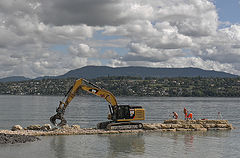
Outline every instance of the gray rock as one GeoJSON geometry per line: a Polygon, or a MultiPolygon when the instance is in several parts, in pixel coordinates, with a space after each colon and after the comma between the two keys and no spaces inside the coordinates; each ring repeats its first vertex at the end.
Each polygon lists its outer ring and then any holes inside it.
{"type": "Polygon", "coordinates": [[[0,133],[0,144],[10,144],[21,143],[32,142],[37,140],[41,140],[38,137],[34,136],[21,135],[13,134],[8,134],[0,133]]]}
{"type": "Polygon", "coordinates": [[[40,125],[31,125],[27,127],[27,130],[42,130],[40,125]]]}
{"type": "Polygon", "coordinates": [[[71,127],[75,129],[80,129],[80,125],[72,125],[71,127]]]}
{"type": "Polygon", "coordinates": [[[41,128],[41,130],[45,130],[46,131],[51,130],[51,125],[49,124],[44,124],[41,128]]]}
{"type": "Polygon", "coordinates": [[[19,125],[14,125],[11,130],[14,131],[23,130],[23,128],[19,125]]]}

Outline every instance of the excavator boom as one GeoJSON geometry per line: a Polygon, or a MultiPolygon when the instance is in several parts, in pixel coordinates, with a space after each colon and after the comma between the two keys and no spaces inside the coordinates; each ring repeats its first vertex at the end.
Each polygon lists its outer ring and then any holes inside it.
{"type": "Polygon", "coordinates": [[[60,101],[60,103],[56,110],[57,114],[53,116],[50,118],[50,122],[55,125],[57,125],[56,122],[57,118],[58,119],[62,121],[58,124],[58,126],[62,126],[66,124],[66,122],[67,122],[63,116],[64,116],[65,110],[69,104],[75,96],[77,91],[80,89],[81,89],[90,93],[98,96],[103,98],[108,102],[110,103],[112,107],[115,106],[117,106],[117,102],[115,96],[110,92],[106,90],[101,88],[94,84],[86,80],[81,78],[81,79],[76,80],[74,84],[69,90],[65,96],[65,101],[60,101]]]}
{"type": "Polygon", "coordinates": [[[97,86],[86,80],[83,80],[86,82],[91,85],[93,86],[91,87],[90,87],[86,85],[82,85],[81,88],[81,89],[93,94],[103,98],[108,102],[112,105],[110,106],[117,106],[117,102],[115,96],[110,92],[97,86]]]}
{"type": "Polygon", "coordinates": [[[141,123],[132,123],[129,121],[140,120],[144,120],[145,118],[145,113],[144,109],[140,106],[120,105],[118,105],[117,101],[114,95],[110,92],[102,88],[101,88],[94,84],[86,80],[81,78],[81,79],[76,80],[74,84],[68,91],[64,98],[56,109],[57,114],[56,114],[50,118],[50,122],[54,124],[54,125],[61,126],[65,125],[67,122],[63,116],[64,116],[65,110],[75,96],[77,91],[80,89],[105,99],[110,105],[109,106],[110,114],[108,115],[108,119],[113,121],[104,122],[98,124],[98,128],[108,128],[111,126],[115,126],[121,124],[121,123],[119,122],[124,122],[126,123],[122,123],[124,125],[131,125],[129,124],[136,125],[141,125],[141,123]],[[57,118],[58,119],[62,121],[58,124],[56,122],[57,118]]]}

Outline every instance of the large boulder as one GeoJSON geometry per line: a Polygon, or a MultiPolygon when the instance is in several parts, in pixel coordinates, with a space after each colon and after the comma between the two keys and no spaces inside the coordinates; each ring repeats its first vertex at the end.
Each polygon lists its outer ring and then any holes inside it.
{"type": "Polygon", "coordinates": [[[161,128],[162,126],[162,129],[171,129],[172,125],[171,127],[171,124],[162,124],[161,128]]]}
{"type": "Polygon", "coordinates": [[[181,128],[177,128],[176,131],[194,131],[194,129],[189,129],[181,128]]]}
{"type": "Polygon", "coordinates": [[[29,126],[25,129],[30,130],[42,130],[41,126],[42,127],[41,125],[31,125],[29,126]]]}
{"type": "Polygon", "coordinates": [[[216,127],[219,128],[227,128],[228,126],[228,124],[216,124],[216,127]]]}
{"type": "Polygon", "coordinates": [[[233,129],[235,128],[231,125],[233,124],[228,124],[227,127],[229,129],[233,129]]]}
{"type": "Polygon", "coordinates": [[[204,124],[203,127],[208,129],[211,128],[215,128],[216,126],[216,124],[204,124]]]}
{"type": "Polygon", "coordinates": [[[200,124],[191,124],[190,123],[189,128],[194,129],[199,129],[204,127],[200,124]]]}
{"type": "Polygon", "coordinates": [[[71,127],[78,130],[81,129],[80,126],[81,125],[72,125],[71,127]]]}
{"type": "Polygon", "coordinates": [[[226,120],[206,120],[206,123],[209,124],[228,124],[228,121],[226,120]]]}
{"type": "Polygon", "coordinates": [[[190,125],[188,124],[183,124],[182,127],[186,129],[190,129],[190,125]]]}
{"type": "Polygon", "coordinates": [[[13,131],[24,130],[22,129],[24,128],[19,125],[14,125],[11,130],[13,131]]]}
{"type": "Polygon", "coordinates": [[[153,124],[143,124],[143,129],[148,130],[157,130],[158,128],[153,124]]]}
{"type": "Polygon", "coordinates": [[[68,124],[65,125],[60,127],[63,129],[69,129],[70,128],[68,124]]]}
{"type": "Polygon", "coordinates": [[[209,129],[205,128],[195,128],[195,131],[207,131],[209,129]]]}
{"type": "Polygon", "coordinates": [[[182,128],[184,126],[181,124],[171,124],[171,128],[174,128],[172,129],[177,128],[182,128]]]}
{"type": "Polygon", "coordinates": [[[166,120],[165,119],[164,124],[181,124],[185,122],[185,120],[177,119],[174,119],[170,120],[166,120]]]}
{"type": "Polygon", "coordinates": [[[46,131],[51,130],[51,125],[49,124],[45,124],[41,127],[41,131],[42,130],[46,131]]]}

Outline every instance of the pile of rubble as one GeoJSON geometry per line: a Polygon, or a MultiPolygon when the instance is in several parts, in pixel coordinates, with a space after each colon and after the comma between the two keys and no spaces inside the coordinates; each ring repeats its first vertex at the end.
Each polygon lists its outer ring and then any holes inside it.
{"type": "Polygon", "coordinates": [[[10,134],[0,133],[0,144],[11,144],[20,143],[33,142],[37,140],[41,140],[38,137],[29,135],[24,135],[14,134],[10,134]]]}
{"type": "Polygon", "coordinates": [[[125,130],[107,130],[92,128],[80,128],[80,126],[78,125],[74,125],[70,126],[66,125],[60,128],[55,127],[53,128],[52,129],[50,124],[46,124],[42,126],[38,125],[32,125],[26,128],[22,128],[20,125],[16,125],[12,127],[12,130],[0,130],[0,133],[11,134],[27,135],[38,136],[44,136],[63,135],[84,135],[103,134],[110,134],[129,133],[135,133],[144,132],[144,129],[125,130]]]}

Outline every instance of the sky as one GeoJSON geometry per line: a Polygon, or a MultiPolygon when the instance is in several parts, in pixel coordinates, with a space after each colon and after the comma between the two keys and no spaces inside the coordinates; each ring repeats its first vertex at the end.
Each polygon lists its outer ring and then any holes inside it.
{"type": "Polygon", "coordinates": [[[11,76],[23,76],[31,78],[42,76],[48,76],[61,75],[71,70],[91,65],[118,67],[129,66],[164,67],[171,68],[194,67],[209,70],[221,71],[233,74],[240,75],[240,0],[146,0],[54,0],[0,0],[0,78],[11,76]]]}

